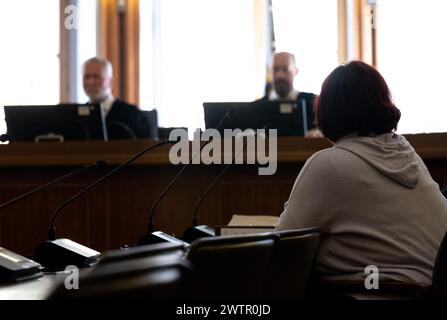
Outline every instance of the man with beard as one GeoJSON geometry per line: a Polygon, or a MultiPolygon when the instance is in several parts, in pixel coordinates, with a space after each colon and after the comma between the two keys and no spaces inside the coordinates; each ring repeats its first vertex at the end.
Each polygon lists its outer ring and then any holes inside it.
{"type": "Polygon", "coordinates": [[[295,57],[293,54],[286,52],[275,53],[273,61],[271,72],[273,79],[273,86],[271,91],[263,98],[260,100],[266,100],[275,101],[279,100],[290,101],[304,100],[306,104],[306,110],[309,130],[306,136],[309,137],[322,137],[321,132],[317,129],[315,121],[314,102],[316,96],[312,93],[304,92],[300,92],[294,89],[293,84],[294,77],[298,74],[298,69],[296,65],[295,57]]]}
{"type": "Polygon", "coordinates": [[[113,68],[111,62],[105,58],[95,57],[86,61],[83,66],[83,82],[84,90],[89,99],[89,103],[101,104],[106,117],[108,136],[109,140],[122,139],[141,139],[150,138],[150,126],[149,121],[145,114],[139,110],[137,106],[129,104],[121,100],[114,97],[112,93],[113,83],[113,68]]]}

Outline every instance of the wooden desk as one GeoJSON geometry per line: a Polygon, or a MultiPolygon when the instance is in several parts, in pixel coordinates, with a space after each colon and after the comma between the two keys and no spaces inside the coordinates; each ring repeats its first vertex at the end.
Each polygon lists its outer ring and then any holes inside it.
{"type": "MultiPolygon", "coordinates": [[[[122,163],[154,141],[139,141],[48,143],[36,144],[13,144],[0,146],[0,199],[1,203],[66,173],[75,168],[97,160],[107,160],[108,168],[93,169],[36,195],[0,212],[0,245],[25,256],[32,256],[37,244],[47,239],[47,231],[53,211],[57,206],[91,182],[108,172],[115,166],[122,163]]],[[[67,207],[57,221],[57,237],[66,237],[100,251],[118,248],[125,244],[135,244],[138,238],[145,233],[150,209],[157,197],[180,168],[169,163],[169,146],[165,146],[144,156],[133,165],[126,168],[67,207]]],[[[331,145],[324,139],[282,138],[278,140],[278,170],[274,176],[258,176],[258,165],[239,165],[231,167],[210,193],[202,205],[199,218],[200,223],[212,226],[228,223],[233,214],[254,214],[279,215],[289,195],[295,179],[305,161],[315,152],[331,145]]],[[[156,228],[179,237],[192,222],[192,211],[197,200],[217,174],[222,166],[194,165],[187,169],[184,175],[159,205],[155,218],[156,228]]],[[[447,134],[409,135],[408,138],[422,156],[436,181],[442,185],[447,184],[447,134]]]]}

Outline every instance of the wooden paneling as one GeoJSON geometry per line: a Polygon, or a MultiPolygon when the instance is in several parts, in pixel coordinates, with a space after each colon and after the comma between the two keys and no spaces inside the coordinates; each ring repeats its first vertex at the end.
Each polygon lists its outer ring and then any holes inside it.
{"type": "MultiPolygon", "coordinates": [[[[108,167],[91,169],[69,180],[22,201],[9,208],[0,211],[0,246],[30,257],[38,244],[46,239],[50,219],[55,209],[63,202],[91,182],[105,174],[154,141],[138,141],[94,142],[76,142],[37,144],[13,144],[0,146],[0,201],[4,202],[87,163],[101,159],[107,161],[108,167]]],[[[56,222],[58,237],[66,237],[100,251],[118,248],[124,244],[133,245],[145,233],[151,208],[157,197],[182,167],[170,165],[168,157],[169,146],[153,151],[86,194],[66,208],[56,222]]],[[[227,224],[234,214],[256,214],[279,215],[303,164],[313,153],[331,145],[324,139],[284,138],[278,140],[278,170],[274,176],[259,176],[257,165],[239,165],[230,167],[223,177],[211,191],[200,207],[198,222],[212,226],[227,224]]],[[[154,221],[156,229],[180,236],[187,227],[191,226],[194,207],[200,196],[223,167],[219,165],[209,166],[195,165],[188,168],[175,186],[158,205],[154,221]]],[[[435,180],[442,185],[447,185],[447,134],[432,134],[407,136],[424,160],[435,180]]]]}

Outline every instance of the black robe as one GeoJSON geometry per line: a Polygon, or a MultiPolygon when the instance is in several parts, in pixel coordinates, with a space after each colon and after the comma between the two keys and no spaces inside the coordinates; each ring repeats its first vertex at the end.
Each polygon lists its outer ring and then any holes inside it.
{"type": "Polygon", "coordinates": [[[124,139],[142,139],[149,138],[151,133],[149,121],[147,117],[138,107],[117,99],[112,105],[112,106],[106,117],[108,137],[109,140],[124,139]]]}

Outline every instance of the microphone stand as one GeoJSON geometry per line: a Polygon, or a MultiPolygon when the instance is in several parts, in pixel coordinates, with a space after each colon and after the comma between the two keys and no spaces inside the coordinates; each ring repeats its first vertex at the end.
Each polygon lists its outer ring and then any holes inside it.
{"type": "Polygon", "coordinates": [[[58,270],[67,266],[68,265],[75,265],[79,267],[88,267],[98,262],[98,257],[100,253],[96,251],[67,239],[56,239],[56,230],[55,223],[57,218],[65,207],[105,180],[149,151],[172,142],[168,140],[165,140],[161,142],[147,147],[132,157],[127,161],[114,169],[99,179],[92,183],[63,203],[56,209],[52,217],[51,224],[49,228],[48,235],[49,240],[40,244],[35,251],[36,260],[41,263],[45,267],[58,270]]]}
{"type": "Polygon", "coordinates": [[[206,237],[211,237],[215,236],[215,230],[207,225],[198,226],[198,211],[200,206],[206,197],[215,185],[221,178],[232,164],[236,157],[240,155],[244,151],[247,144],[247,140],[245,140],[243,146],[239,152],[233,156],[231,163],[226,164],[219,174],[215,178],[197,202],[194,208],[193,214],[193,218],[192,227],[185,230],[183,236],[183,240],[189,243],[199,238],[206,237]]]}
{"type": "MultiPolygon", "coordinates": [[[[43,276],[41,269],[41,264],[10,251],[0,247],[0,281],[21,281],[43,276]]],[[[36,193],[46,189],[58,183],[84,171],[90,168],[104,166],[106,161],[98,161],[95,163],[88,164],[51,181],[39,187],[29,191],[6,202],[0,205],[0,210],[8,207],[36,193]]]]}
{"type": "Polygon", "coordinates": [[[54,212],[49,230],[48,235],[49,240],[56,240],[56,233],[55,222],[58,216],[66,206],[67,206],[76,199],[89,191],[99,184],[101,183],[120,170],[136,160],[147,152],[169,143],[171,143],[170,141],[166,140],[146,148],[134,156],[124,163],[114,169],[107,174],[85,188],[60,205],[54,212]]]}
{"type": "MultiPolygon", "coordinates": [[[[151,209],[147,230],[148,230],[148,233],[144,235],[139,239],[138,244],[141,245],[147,244],[151,244],[168,241],[177,243],[182,241],[161,232],[154,233],[155,228],[154,217],[157,206],[164,197],[175,184],[186,169],[190,164],[185,164],[182,168],[177,174],[170,182],[157,199],[151,209]]],[[[227,119],[231,118],[234,112],[236,112],[237,107],[231,106],[225,114],[216,127],[219,131],[227,119]]],[[[198,155],[200,155],[203,148],[211,141],[208,141],[201,145],[199,150],[191,159],[191,164],[198,155]]]]}
{"type": "Polygon", "coordinates": [[[17,202],[30,196],[36,193],[46,189],[56,184],[88,169],[92,167],[98,167],[105,166],[107,162],[103,161],[97,161],[96,163],[88,164],[76,170],[66,174],[65,175],[51,181],[39,187],[29,191],[6,202],[0,205],[0,210],[8,207],[11,206],[17,202]]]}

